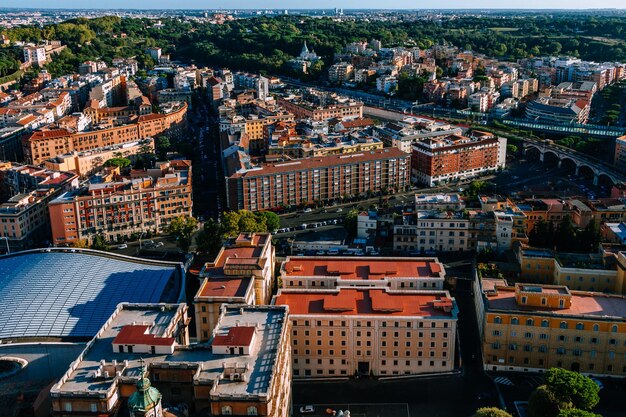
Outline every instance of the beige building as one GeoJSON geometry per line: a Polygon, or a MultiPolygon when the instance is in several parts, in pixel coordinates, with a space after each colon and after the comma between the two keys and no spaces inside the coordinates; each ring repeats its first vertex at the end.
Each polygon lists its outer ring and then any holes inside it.
{"type": "Polygon", "coordinates": [[[162,395],[163,403],[175,404],[186,403],[192,415],[205,416],[248,415],[274,417],[288,417],[291,412],[291,372],[290,323],[287,319],[288,310],[284,307],[235,305],[224,307],[217,326],[212,333],[209,344],[189,345],[187,309],[186,304],[121,304],[72,365],[50,391],[54,416],[103,416],[112,417],[118,415],[119,408],[136,390],[137,380],[148,376],[152,384],[162,395]]]}
{"type": "Polygon", "coordinates": [[[457,309],[455,302],[446,291],[397,291],[389,289],[339,288],[332,290],[315,290],[281,289],[274,300],[274,305],[289,305],[292,337],[293,374],[295,378],[342,377],[360,375],[384,376],[389,375],[408,375],[424,373],[453,371],[455,364],[455,356],[457,309]]]}
{"type": "Polygon", "coordinates": [[[211,279],[205,278],[194,298],[195,319],[197,340],[203,342],[209,340],[213,330],[217,324],[221,313],[221,309],[223,304],[238,304],[255,305],[255,298],[254,283],[253,279],[247,277],[243,278],[236,277],[232,278],[211,279]]]}
{"type": "Polygon", "coordinates": [[[275,263],[275,250],[271,242],[271,233],[242,233],[236,238],[232,239],[223,246],[213,262],[207,262],[203,267],[199,276],[203,278],[207,278],[211,281],[227,278],[231,279],[236,278],[240,279],[249,278],[254,282],[254,296],[255,304],[262,305],[269,304],[271,300],[275,263]]]}
{"type": "Polygon", "coordinates": [[[504,285],[501,280],[483,279],[481,283],[483,292],[482,305],[484,312],[484,324],[483,357],[485,369],[490,370],[525,371],[541,371],[554,367],[560,367],[588,374],[622,376],[626,374],[626,299],[622,296],[588,292],[570,291],[566,286],[529,284],[504,285]]]}
{"type": "Polygon", "coordinates": [[[151,137],[143,140],[132,142],[81,152],[74,152],[57,156],[43,161],[46,168],[58,170],[71,171],[82,177],[92,174],[103,166],[106,161],[119,156],[127,158],[131,158],[135,155],[143,153],[154,153],[154,141],[151,137]]]}
{"type": "Polygon", "coordinates": [[[287,257],[281,266],[280,275],[283,289],[300,289],[317,290],[335,289],[339,287],[361,287],[397,290],[442,290],[445,278],[445,268],[436,258],[381,257],[336,257],[298,256],[296,257],[287,257]]]}
{"type": "Polygon", "coordinates": [[[619,251],[615,253],[604,251],[600,253],[587,254],[559,253],[545,249],[531,248],[523,245],[518,248],[517,257],[521,269],[520,278],[527,282],[543,283],[568,286],[571,290],[584,291],[592,291],[617,294],[626,294],[626,287],[624,281],[626,266],[626,253],[619,251]]]}
{"type": "Polygon", "coordinates": [[[416,214],[416,219],[409,224],[394,225],[394,251],[411,253],[433,251],[466,251],[470,249],[469,230],[470,219],[461,211],[433,210],[418,210],[416,214]]]}

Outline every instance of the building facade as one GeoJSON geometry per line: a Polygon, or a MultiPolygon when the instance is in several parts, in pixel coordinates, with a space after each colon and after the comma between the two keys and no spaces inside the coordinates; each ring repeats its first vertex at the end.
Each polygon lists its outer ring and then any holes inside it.
{"type": "Polygon", "coordinates": [[[392,192],[406,189],[410,184],[409,173],[410,155],[394,148],[373,150],[366,153],[357,153],[313,158],[284,163],[266,164],[249,169],[243,169],[226,179],[227,204],[230,209],[245,209],[254,211],[295,205],[316,201],[327,201],[354,196],[365,195],[369,192],[387,191],[392,192]]]}
{"type": "Polygon", "coordinates": [[[491,285],[483,279],[484,326],[483,357],[485,370],[530,371],[536,372],[555,367],[560,367],[583,373],[595,375],[620,376],[626,375],[626,301],[624,297],[599,293],[570,291],[566,286],[529,284],[517,284],[513,286],[498,284],[491,285]]]}
{"type": "Polygon", "coordinates": [[[173,219],[180,216],[192,216],[192,188],[191,161],[177,160],[162,163],[155,169],[143,171],[132,171],[130,179],[124,177],[108,181],[91,183],[86,187],[62,194],[48,204],[49,208],[53,242],[57,245],[66,245],[81,240],[91,241],[98,234],[109,240],[118,240],[136,233],[150,232],[161,233],[173,219]]]}
{"type": "Polygon", "coordinates": [[[473,131],[470,137],[466,137],[458,135],[453,135],[446,138],[428,139],[413,144],[412,163],[411,169],[413,181],[433,186],[440,182],[445,182],[457,179],[468,179],[487,172],[492,172],[505,167],[506,149],[506,138],[498,138],[488,133],[473,131]]]}

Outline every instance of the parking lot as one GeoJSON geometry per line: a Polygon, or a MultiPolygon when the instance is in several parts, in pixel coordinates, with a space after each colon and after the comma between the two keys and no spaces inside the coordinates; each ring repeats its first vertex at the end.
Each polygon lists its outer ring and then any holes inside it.
{"type": "Polygon", "coordinates": [[[407,403],[364,403],[360,404],[310,404],[314,407],[314,412],[303,413],[299,412],[304,405],[294,405],[293,411],[293,415],[305,417],[309,416],[314,417],[339,417],[342,413],[345,417],[345,411],[349,411],[349,417],[410,417],[409,406],[407,403]]]}

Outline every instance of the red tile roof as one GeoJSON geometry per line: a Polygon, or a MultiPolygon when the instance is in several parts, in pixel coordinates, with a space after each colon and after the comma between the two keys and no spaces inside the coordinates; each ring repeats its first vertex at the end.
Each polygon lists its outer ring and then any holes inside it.
{"type": "Polygon", "coordinates": [[[250,326],[241,326],[239,327],[234,327],[230,328],[227,335],[219,335],[215,336],[213,340],[212,345],[219,346],[250,346],[251,342],[257,328],[250,326]]]}
{"type": "Polygon", "coordinates": [[[202,285],[197,295],[200,297],[245,297],[247,291],[251,282],[251,278],[220,278],[218,279],[206,279],[202,285]]]}
{"type": "Polygon", "coordinates": [[[361,280],[377,280],[385,278],[434,278],[442,276],[443,269],[440,263],[434,258],[384,258],[344,257],[340,258],[332,257],[290,257],[283,267],[289,277],[305,276],[334,276],[348,280],[352,279],[361,280]]]}
{"type": "Polygon", "coordinates": [[[291,315],[325,314],[332,315],[368,315],[417,316],[425,317],[438,316],[452,317],[452,313],[445,311],[442,307],[450,307],[454,304],[445,291],[426,294],[418,292],[405,292],[399,293],[387,292],[383,289],[371,289],[343,288],[338,291],[323,291],[281,290],[275,301],[275,305],[288,305],[291,315]]]}
{"type": "Polygon", "coordinates": [[[345,165],[349,165],[373,161],[377,161],[395,158],[409,158],[410,155],[401,151],[400,149],[394,147],[354,153],[331,155],[320,157],[301,159],[289,162],[285,162],[268,164],[260,164],[258,168],[260,168],[234,174],[231,178],[246,177],[260,177],[282,173],[306,170],[317,168],[334,167],[345,165]]]}
{"type": "Polygon", "coordinates": [[[175,340],[174,338],[166,337],[159,337],[148,333],[151,326],[147,325],[126,325],[120,331],[113,341],[113,344],[136,345],[170,346],[174,344],[175,340]]]}

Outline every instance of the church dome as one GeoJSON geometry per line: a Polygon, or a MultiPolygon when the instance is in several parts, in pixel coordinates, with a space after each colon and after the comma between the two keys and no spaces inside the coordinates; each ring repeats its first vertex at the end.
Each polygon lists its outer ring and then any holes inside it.
{"type": "Polygon", "coordinates": [[[142,373],[143,377],[136,383],[137,391],[130,396],[128,402],[128,406],[131,413],[148,411],[156,407],[160,402],[162,397],[160,392],[156,388],[151,386],[151,382],[145,375],[146,373],[144,368],[142,373]]]}

